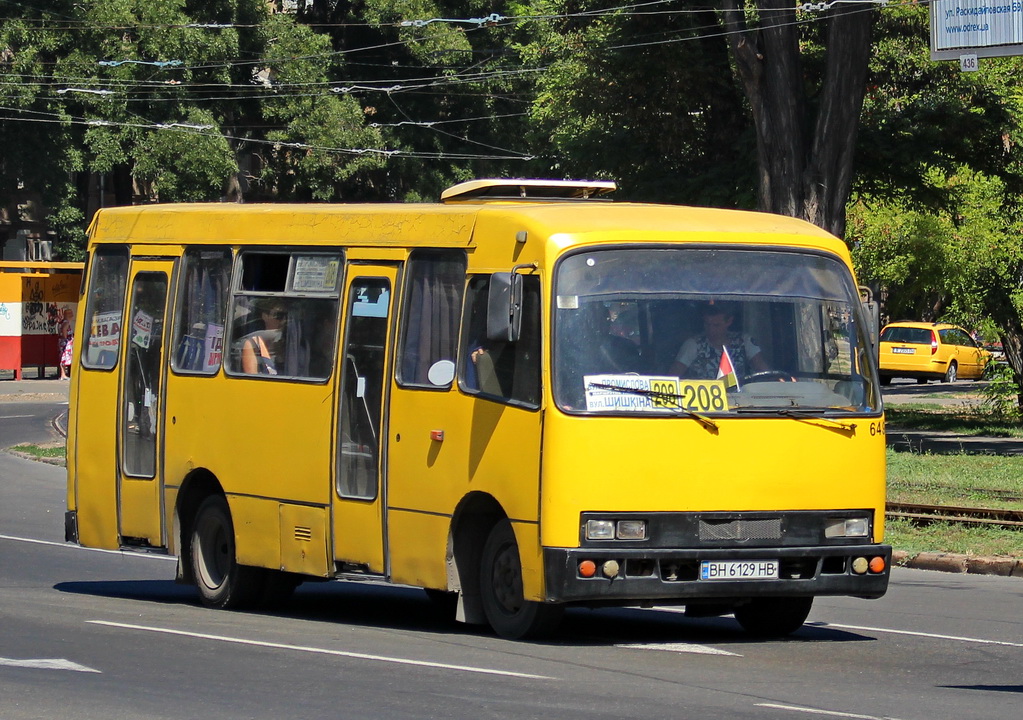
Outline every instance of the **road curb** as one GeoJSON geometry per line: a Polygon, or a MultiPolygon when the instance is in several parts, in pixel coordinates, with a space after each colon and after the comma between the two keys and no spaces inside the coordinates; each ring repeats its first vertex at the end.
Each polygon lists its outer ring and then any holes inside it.
{"type": "Polygon", "coordinates": [[[1019,577],[1023,577],[1023,560],[1005,556],[982,557],[958,554],[933,552],[910,553],[906,551],[894,550],[891,558],[894,565],[918,569],[948,572],[1019,577]]]}

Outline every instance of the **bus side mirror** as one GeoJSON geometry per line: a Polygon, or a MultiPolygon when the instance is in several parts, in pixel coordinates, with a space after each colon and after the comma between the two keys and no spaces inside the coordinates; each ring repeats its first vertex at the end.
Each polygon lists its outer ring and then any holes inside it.
{"type": "Polygon", "coordinates": [[[500,272],[491,274],[488,294],[487,339],[492,341],[515,342],[519,339],[521,332],[522,315],[521,310],[523,287],[523,277],[514,272],[500,272]]]}
{"type": "Polygon", "coordinates": [[[880,319],[879,304],[874,300],[872,290],[867,286],[860,286],[859,289],[863,309],[869,325],[869,334],[872,345],[875,351],[877,351],[880,319]]]}

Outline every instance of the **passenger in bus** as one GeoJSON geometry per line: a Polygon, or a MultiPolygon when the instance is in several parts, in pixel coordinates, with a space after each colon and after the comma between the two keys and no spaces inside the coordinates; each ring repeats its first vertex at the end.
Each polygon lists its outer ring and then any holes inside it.
{"type": "Polygon", "coordinates": [[[278,375],[277,363],[282,354],[287,318],[287,312],[281,303],[264,302],[257,304],[265,329],[252,333],[243,340],[241,354],[242,371],[247,374],[278,375]]]}
{"type": "Polygon", "coordinates": [[[711,302],[701,308],[704,333],[685,340],[671,367],[670,374],[681,378],[696,379],[716,379],[722,367],[723,348],[726,347],[736,376],[740,379],[754,373],[767,371],[768,367],[758,346],[753,343],[749,336],[731,329],[735,318],[735,311],[728,304],[711,302]]]}

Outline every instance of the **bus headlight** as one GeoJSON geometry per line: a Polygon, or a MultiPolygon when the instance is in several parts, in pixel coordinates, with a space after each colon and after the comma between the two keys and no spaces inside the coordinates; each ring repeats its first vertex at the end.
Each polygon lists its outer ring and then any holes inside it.
{"type": "Polygon", "coordinates": [[[645,540],[647,536],[647,524],[645,520],[601,520],[591,519],[586,521],[585,528],[585,536],[587,540],[645,540]]]}
{"type": "Polygon", "coordinates": [[[869,537],[870,525],[868,518],[862,517],[856,518],[832,518],[828,519],[825,527],[825,538],[864,538],[869,537]]]}
{"type": "Polygon", "coordinates": [[[615,522],[611,520],[595,520],[591,519],[586,522],[585,536],[587,540],[613,540],[615,536],[615,522]]]}
{"type": "Polygon", "coordinates": [[[622,540],[642,540],[646,539],[646,520],[622,520],[617,523],[616,538],[622,540]]]}

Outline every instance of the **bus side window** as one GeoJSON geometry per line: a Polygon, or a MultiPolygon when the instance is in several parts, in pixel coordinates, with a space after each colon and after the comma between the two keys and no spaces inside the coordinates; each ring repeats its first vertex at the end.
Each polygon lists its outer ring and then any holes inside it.
{"type": "Polygon", "coordinates": [[[459,322],[465,283],[466,257],[464,251],[414,251],[409,259],[403,318],[400,356],[397,381],[402,387],[450,388],[457,351],[459,322]]]}
{"type": "Polygon", "coordinates": [[[185,251],[181,283],[178,287],[175,336],[171,346],[174,354],[171,360],[172,369],[179,373],[215,374],[220,368],[223,358],[227,301],[231,272],[231,251],[227,248],[190,248],[185,251]]]}
{"type": "Polygon", "coordinates": [[[91,369],[111,369],[116,365],[119,352],[123,311],[128,273],[128,253],[124,246],[101,248],[96,250],[89,267],[88,290],[84,342],[80,344],[82,365],[91,369]]]}
{"type": "Polygon", "coordinates": [[[236,283],[229,316],[231,325],[226,368],[229,374],[267,378],[322,381],[330,377],[334,363],[334,351],[337,330],[342,256],[311,250],[277,251],[245,250],[240,253],[241,272],[236,274],[236,283]]]}
{"type": "Polygon", "coordinates": [[[486,336],[486,329],[489,277],[479,275],[470,281],[467,295],[462,349],[461,386],[464,391],[536,408],[540,400],[540,337],[541,333],[540,312],[540,285],[538,277],[525,275],[522,306],[523,317],[520,340],[513,343],[489,340],[486,336]]]}

